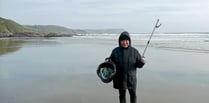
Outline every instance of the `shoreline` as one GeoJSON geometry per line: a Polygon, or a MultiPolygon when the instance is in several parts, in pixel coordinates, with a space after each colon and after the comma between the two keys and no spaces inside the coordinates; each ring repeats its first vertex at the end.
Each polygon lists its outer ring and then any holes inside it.
{"type": "Polygon", "coordinates": [[[189,52],[200,53],[204,53],[209,54],[209,50],[205,49],[196,49],[188,48],[174,47],[155,47],[158,48],[167,50],[176,51],[189,52]]]}

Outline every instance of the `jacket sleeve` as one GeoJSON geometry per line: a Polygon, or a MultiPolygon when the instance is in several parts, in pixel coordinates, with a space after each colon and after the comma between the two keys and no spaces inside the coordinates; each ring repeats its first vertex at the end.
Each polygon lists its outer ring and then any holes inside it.
{"type": "Polygon", "coordinates": [[[109,60],[113,62],[115,62],[115,56],[114,55],[116,51],[116,49],[113,49],[111,53],[110,57],[108,57],[109,60]]]}
{"type": "Polygon", "coordinates": [[[136,67],[141,68],[145,65],[143,64],[145,63],[141,62],[141,59],[137,59],[136,62],[136,67]]]}
{"type": "Polygon", "coordinates": [[[136,60],[136,65],[135,63],[136,67],[141,68],[143,67],[145,63],[142,62],[141,59],[142,58],[139,52],[137,50],[136,55],[137,55],[136,60]]]}

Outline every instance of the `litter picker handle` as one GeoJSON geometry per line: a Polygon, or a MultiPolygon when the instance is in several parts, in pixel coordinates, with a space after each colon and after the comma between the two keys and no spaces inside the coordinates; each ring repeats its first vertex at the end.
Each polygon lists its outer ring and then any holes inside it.
{"type": "Polygon", "coordinates": [[[142,55],[143,58],[145,54],[145,53],[150,42],[155,30],[155,28],[159,28],[161,25],[160,23],[158,26],[159,20],[158,18],[157,21],[152,31],[151,36],[150,36],[148,41],[147,42],[146,46],[142,55]]]}

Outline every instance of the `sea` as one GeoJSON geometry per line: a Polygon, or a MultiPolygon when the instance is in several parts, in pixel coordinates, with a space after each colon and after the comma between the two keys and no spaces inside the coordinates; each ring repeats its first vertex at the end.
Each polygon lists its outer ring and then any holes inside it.
{"type": "MultiPolygon", "coordinates": [[[[147,42],[150,40],[149,46],[160,48],[169,49],[186,50],[191,51],[204,52],[208,53],[209,51],[209,32],[207,33],[208,32],[201,33],[203,32],[188,33],[184,32],[182,33],[159,33],[151,35],[152,34],[142,33],[134,33],[130,34],[131,38],[134,42],[134,45],[147,45],[147,42]]],[[[88,34],[85,36],[82,37],[89,38],[103,39],[112,40],[117,40],[119,36],[119,34],[88,34]]]]}

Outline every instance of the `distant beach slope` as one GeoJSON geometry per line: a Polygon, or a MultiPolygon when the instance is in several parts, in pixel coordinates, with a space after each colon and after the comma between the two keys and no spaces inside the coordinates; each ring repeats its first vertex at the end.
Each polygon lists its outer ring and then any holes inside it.
{"type": "Polygon", "coordinates": [[[23,26],[19,24],[12,20],[2,18],[1,16],[0,19],[0,37],[7,36],[13,36],[16,34],[14,33],[23,32],[33,32],[33,30],[26,28],[23,26]]]}
{"type": "Polygon", "coordinates": [[[60,37],[64,36],[69,37],[74,36],[79,34],[83,35],[88,34],[96,34],[113,33],[119,33],[125,30],[123,29],[71,29],[66,27],[55,25],[22,25],[12,20],[0,17],[0,37],[60,37]]]}

